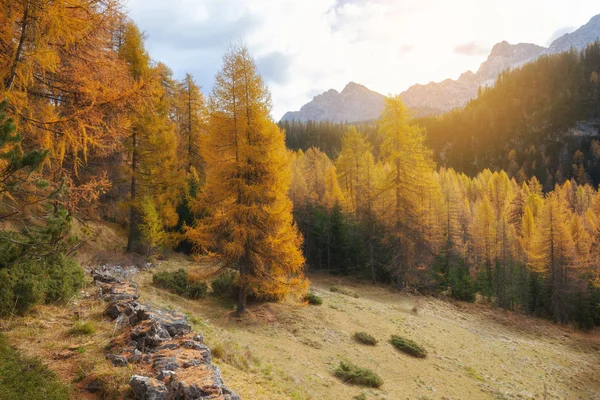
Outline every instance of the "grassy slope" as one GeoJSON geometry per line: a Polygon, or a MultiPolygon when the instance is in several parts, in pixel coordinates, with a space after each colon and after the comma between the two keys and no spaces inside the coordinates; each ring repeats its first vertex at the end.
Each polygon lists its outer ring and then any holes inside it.
{"type": "Polygon", "coordinates": [[[17,399],[62,400],[69,396],[69,388],[57,379],[54,373],[41,363],[39,359],[35,358],[22,357],[16,350],[9,345],[4,335],[0,334],[0,400],[7,400],[17,399]]]}
{"type": "MultiPolygon", "coordinates": [[[[181,310],[191,315],[197,329],[204,333],[208,344],[222,354],[215,362],[221,367],[226,383],[245,399],[291,398],[296,399],[349,399],[363,392],[370,398],[388,399],[495,398],[528,398],[585,399],[600,398],[600,339],[598,332],[585,334],[541,320],[533,319],[480,306],[461,303],[453,304],[434,299],[401,295],[386,287],[367,285],[350,280],[317,275],[311,277],[313,290],[325,300],[322,306],[299,306],[291,304],[266,304],[252,306],[245,320],[239,320],[232,314],[233,304],[209,298],[201,301],[186,300],[150,285],[151,271],[138,276],[142,297],[157,304],[181,310]],[[331,373],[343,358],[373,370],[384,379],[381,389],[365,389],[340,383],[331,373]],[[389,342],[391,334],[400,334],[421,344],[429,351],[428,359],[416,359],[396,351],[389,342]],[[359,330],[368,332],[379,340],[377,347],[366,347],[353,341],[352,334],[359,330]],[[358,293],[358,298],[330,292],[328,288],[334,284],[358,293]],[[416,306],[419,310],[416,315],[411,309],[416,306]]],[[[158,270],[172,270],[183,267],[205,271],[183,258],[174,258],[160,266],[158,270]]]]}

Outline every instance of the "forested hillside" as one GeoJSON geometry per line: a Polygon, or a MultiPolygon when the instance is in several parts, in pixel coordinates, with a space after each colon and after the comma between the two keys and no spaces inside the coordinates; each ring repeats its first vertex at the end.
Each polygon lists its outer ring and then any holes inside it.
{"type": "Polygon", "coordinates": [[[297,152],[293,166],[293,180],[290,194],[295,205],[296,220],[305,238],[305,253],[310,266],[339,274],[360,274],[374,281],[393,282],[400,287],[415,287],[425,291],[440,291],[460,300],[473,301],[478,296],[496,306],[550,317],[557,321],[574,321],[584,327],[600,323],[598,280],[598,227],[600,211],[600,196],[594,187],[569,180],[546,193],[536,177],[520,183],[503,171],[495,172],[486,169],[471,178],[452,169],[436,169],[422,132],[411,120],[398,97],[389,100],[380,124],[381,146],[378,158],[372,154],[372,145],[355,129],[351,127],[343,137],[341,153],[335,161],[316,148],[297,152]]]}
{"type": "Polygon", "coordinates": [[[420,120],[419,124],[427,131],[427,140],[440,164],[473,176],[483,169],[504,170],[520,182],[535,176],[544,186],[545,191],[551,190],[556,182],[560,184],[574,177],[579,184],[600,182],[599,142],[600,110],[600,43],[596,42],[580,53],[574,51],[543,57],[518,69],[500,74],[495,86],[481,90],[477,98],[468,103],[464,109],[456,110],[440,117],[420,120]]]}

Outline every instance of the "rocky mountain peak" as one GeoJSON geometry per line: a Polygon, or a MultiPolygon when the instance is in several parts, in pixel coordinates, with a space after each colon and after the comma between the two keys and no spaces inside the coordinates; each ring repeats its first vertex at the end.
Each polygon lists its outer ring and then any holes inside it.
{"type": "Polygon", "coordinates": [[[549,47],[546,52],[548,54],[552,54],[567,51],[574,47],[577,50],[583,50],[588,44],[600,39],[600,14],[599,14],[591,18],[589,22],[573,32],[565,34],[554,41],[549,47]]]}
{"type": "Polygon", "coordinates": [[[340,93],[334,89],[330,89],[314,97],[312,101],[304,105],[299,111],[289,112],[282,117],[283,121],[290,121],[295,120],[304,122],[309,120],[316,121],[349,122],[355,122],[369,120],[378,118],[383,110],[385,96],[370,90],[363,85],[353,82],[349,82],[340,93]]]}

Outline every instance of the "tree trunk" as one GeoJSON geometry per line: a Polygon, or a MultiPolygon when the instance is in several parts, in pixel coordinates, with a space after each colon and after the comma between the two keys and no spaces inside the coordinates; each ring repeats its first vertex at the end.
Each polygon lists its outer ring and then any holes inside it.
{"type": "Polygon", "coordinates": [[[9,74],[7,76],[5,80],[4,85],[5,90],[10,91],[14,82],[16,75],[16,71],[22,55],[24,44],[26,38],[29,21],[30,1],[26,1],[23,19],[21,23],[21,34],[14,59],[10,68],[9,74]]]}
{"type": "Polygon", "coordinates": [[[132,153],[131,176],[131,181],[130,194],[131,200],[129,224],[129,231],[127,247],[127,252],[134,252],[138,250],[140,240],[139,221],[139,213],[135,203],[136,199],[136,184],[137,162],[137,149],[136,147],[137,135],[134,129],[132,137],[132,145],[133,149],[132,153]]]}
{"type": "Polygon", "coordinates": [[[246,309],[248,290],[246,286],[247,285],[242,285],[239,290],[238,295],[238,302],[236,314],[239,316],[243,315],[246,312],[247,308],[246,309]]]}

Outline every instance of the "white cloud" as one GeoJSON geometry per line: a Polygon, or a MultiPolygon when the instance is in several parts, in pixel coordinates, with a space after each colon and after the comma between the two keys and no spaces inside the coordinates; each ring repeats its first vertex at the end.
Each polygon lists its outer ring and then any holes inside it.
{"type": "Polygon", "coordinates": [[[595,0],[573,0],[566,4],[557,0],[506,0],[502,2],[488,0],[292,0],[171,0],[129,0],[130,16],[149,34],[148,47],[153,58],[166,62],[180,77],[186,70],[193,74],[205,92],[209,91],[229,41],[241,38],[247,43],[272,92],[274,108],[273,117],[278,120],[285,111],[298,109],[315,94],[331,88],[342,89],[349,80],[356,81],[382,93],[398,93],[415,83],[423,83],[457,77],[467,69],[476,70],[486,57],[485,51],[501,40],[546,44],[549,37],[561,27],[582,25],[600,11],[595,0]],[[472,43],[472,50],[464,47],[472,43]]]}

